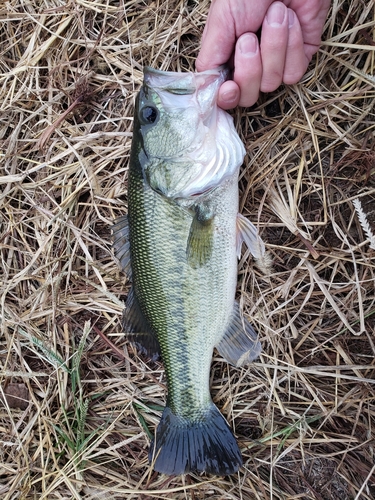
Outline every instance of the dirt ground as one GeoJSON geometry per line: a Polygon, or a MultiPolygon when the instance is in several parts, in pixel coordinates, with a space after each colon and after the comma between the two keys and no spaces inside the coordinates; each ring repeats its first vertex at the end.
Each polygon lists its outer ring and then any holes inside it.
{"type": "Polygon", "coordinates": [[[115,219],[127,212],[127,181],[134,99],[142,80],[142,68],[147,64],[163,70],[193,70],[209,5],[206,0],[27,0],[9,0],[0,4],[0,498],[4,500],[120,499],[321,500],[370,500],[375,498],[374,434],[375,272],[375,6],[371,0],[334,1],[324,31],[324,41],[301,82],[261,96],[255,107],[234,110],[235,124],[247,150],[239,184],[242,213],[259,227],[272,268],[266,270],[244,253],[238,267],[238,299],[262,339],[263,355],[248,368],[233,369],[215,352],[211,374],[212,397],[235,431],[245,462],[238,474],[224,478],[192,474],[182,477],[167,477],[150,470],[147,451],[167,397],[163,364],[138,354],[121,330],[121,317],[130,284],[112,254],[110,229],[115,219]]]}

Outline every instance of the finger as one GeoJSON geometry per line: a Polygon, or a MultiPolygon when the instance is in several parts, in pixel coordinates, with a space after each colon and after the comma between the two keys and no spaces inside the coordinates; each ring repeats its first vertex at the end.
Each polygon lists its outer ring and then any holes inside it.
{"type": "Polygon", "coordinates": [[[262,73],[262,64],[257,36],[252,33],[246,33],[239,38],[236,45],[234,61],[234,73],[233,78],[239,87],[240,91],[240,98],[238,104],[241,106],[251,106],[258,100],[262,73]]]}
{"type": "Polygon", "coordinates": [[[261,84],[261,91],[266,92],[274,91],[282,83],[288,40],[288,10],[284,4],[280,2],[274,2],[268,10],[262,26],[261,42],[260,46],[263,70],[261,84]]]}
{"type": "Polygon", "coordinates": [[[237,106],[239,102],[240,98],[240,89],[237,84],[232,80],[228,80],[222,84],[219,90],[219,94],[218,96],[217,103],[221,108],[226,110],[231,109],[237,106]]]}
{"type": "Polygon", "coordinates": [[[205,28],[203,33],[201,47],[196,62],[196,67],[198,71],[214,68],[227,62],[232,54],[237,40],[243,34],[249,32],[256,33],[260,27],[266,12],[273,0],[245,0],[215,0],[211,5],[205,28]]]}
{"type": "Polygon", "coordinates": [[[288,17],[289,31],[283,77],[284,84],[295,84],[302,78],[307,68],[309,61],[308,57],[305,55],[305,51],[302,30],[298,19],[293,10],[288,9],[288,17]]]}
{"type": "Polygon", "coordinates": [[[229,60],[232,52],[236,37],[235,28],[235,24],[230,14],[230,10],[218,0],[212,4],[207,19],[205,27],[203,32],[201,46],[196,62],[196,67],[197,71],[202,71],[220,66],[229,60]]]}
{"type": "Polygon", "coordinates": [[[320,44],[322,32],[327,16],[331,4],[331,0],[288,0],[287,4],[294,12],[299,21],[304,40],[306,57],[310,60],[314,54],[318,51],[320,44]]]}

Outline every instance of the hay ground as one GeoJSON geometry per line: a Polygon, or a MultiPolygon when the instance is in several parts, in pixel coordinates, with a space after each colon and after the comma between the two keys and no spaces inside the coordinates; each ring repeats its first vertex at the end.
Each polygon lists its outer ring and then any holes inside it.
{"type": "Polygon", "coordinates": [[[212,365],[212,390],[215,401],[235,430],[244,456],[244,465],[237,475],[221,478],[203,476],[165,477],[150,470],[146,452],[165,401],[166,389],[162,364],[140,358],[121,332],[120,319],[129,284],[111,254],[110,227],[115,218],[127,212],[126,188],[134,98],[141,81],[144,64],[167,70],[193,69],[208,8],[208,1],[148,0],[9,0],[0,4],[0,319],[0,499],[28,499],[262,499],[372,500],[375,496],[374,452],[375,412],[374,390],[375,316],[375,235],[375,75],[375,6],[371,0],[334,1],[326,24],[323,44],[301,83],[261,97],[256,107],[235,110],[235,122],[248,150],[240,181],[242,212],[258,224],[273,265],[271,277],[266,275],[245,255],[240,262],[238,294],[244,309],[260,333],[265,351],[261,359],[246,369],[231,368],[216,354],[212,365]]]}

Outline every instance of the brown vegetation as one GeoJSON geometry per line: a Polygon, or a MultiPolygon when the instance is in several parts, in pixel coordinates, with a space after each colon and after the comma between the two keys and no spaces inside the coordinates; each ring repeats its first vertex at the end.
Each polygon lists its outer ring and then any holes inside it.
{"type": "Polygon", "coordinates": [[[240,262],[238,294],[244,309],[260,333],[264,349],[263,357],[246,369],[231,368],[216,354],[212,366],[213,398],[235,430],[245,461],[238,475],[225,478],[200,476],[166,477],[151,471],[146,452],[165,401],[166,389],[162,364],[139,357],[121,332],[120,319],[129,284],[111,254],[110,227],[115,218],[127,212],[126,188],[134,98],[140,84],[144,64],[167,70],[193,70],[208,7],[208,1],[182,0],[29,0],[9,0],[0,4],[0,438],[0,499],[220,499],[265,499],[370,500],[375,497],[374,453],[375,247],[375,150],[375,8],[371,0],[335,1],[326,26],[323,44],[302,82],[261,97],[256,107],[235,110],[235,122],[248,150],[240,182],[242,212],[258,225],[272,260],[272,275],[266,275],[245,254],[240,262]]]}

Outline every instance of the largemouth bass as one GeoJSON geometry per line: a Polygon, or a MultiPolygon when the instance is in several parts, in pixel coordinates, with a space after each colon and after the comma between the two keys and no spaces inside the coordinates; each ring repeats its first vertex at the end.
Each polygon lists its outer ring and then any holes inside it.
{"type": "Polygon", "coordinates": [[[195,73],[174,73],[145,68],[144,82],[136,100],[128,186],[128,216],[120,218],[114,227],[114,249],[122,267],[131,273],[132,287],[127,300],[123,323],[124,330],[132,341],[153,356],[160,351],[165,368],[168,387],[167,403],[150,449],[150,460],[157,471],[167,474],[182,474],[194,471],[225,475],[236,472],[242,464],[241,453],[230,427],[211,399],[209,384],[210,368],[214,346],[231,365],[239,366],[250,362],[259,355],[261,348],[254,330],[241,313],[235,298],[237,278],[237,256],[244,240],[257,258],[265,251],[254,226],[238,213],[238,176],[245,152],[230,115],[217,107],[216,100],[218,89],[227,76],[224,69],[195,73]]]}

